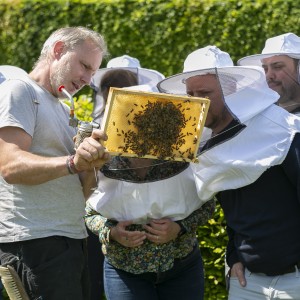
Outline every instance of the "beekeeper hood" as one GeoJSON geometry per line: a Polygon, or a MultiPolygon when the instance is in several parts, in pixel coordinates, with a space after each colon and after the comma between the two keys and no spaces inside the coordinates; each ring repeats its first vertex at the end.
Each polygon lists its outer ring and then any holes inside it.
{"type": "Polygon", "coordinates": [[[113,69],[118,69],[127,70],[132,72],[137,75],[138,85],[141,86],[140,90],[152,91],[153,92],[158,92],[156,85],[161,80],[165,78],[163,74],[155,70],[144,68],[142,68],[138,59],[127,55],[123,55],[112,59],[107,63],[107,67],[99,69],[93,77],[90,85],[94,92],[94,107],[92,115],[95,118],[103,114],[105,107],[105,102],[102,95],[101,91],[99,89],[100,84],[103,77],[107,72],[113,69]]]}
{"type": "MultiPolygon", "coordinates": [[[[274,104],[280,96],[268,87],[263,68],[255,66],[234,66],[228,55],[213,45],[192,52],[184,62],[184,69],[182,73],[166,78],[158,84],[159,91],[167,93],[186,94],[185,82],[188,78],[210,74],[216,74],[223,93],[223,100],[239,125],[243,124],[242,129],[238,132],[200,153],[198,164],[192,164],[199,197],[203,201],[207,201],[217,193],[224,190],[240,188],[254,182],[270,167],[282,163],[287,154],[296,132],[300,132],[300,119],[274,104]]],[[[211,138],[213,139],[218,135],[225,134],[222,132],[211,138]]],[[[232,126],[227,132],[233,128],[232,126]]]]}
{"type": "Polygon", "coordinates": [[[263,49],[261,54],[247,56],[238,60],[238,64],[243,66],[248,65],[261,66],[263,59],[275,56],[282,55],[286,55],[292,58],[300,59],[300,37],[299,37],[293,33],[287,33],[270,38],[266,40],[264,49],[263,49]]]}

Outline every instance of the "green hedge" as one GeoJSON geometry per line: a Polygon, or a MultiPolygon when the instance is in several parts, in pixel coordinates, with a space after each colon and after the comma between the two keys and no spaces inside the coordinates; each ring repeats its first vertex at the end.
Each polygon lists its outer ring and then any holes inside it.
{"type": "Polygon", "coordinates": [[[190,51],[210,44],[214,44],[229,52],[234,60],[246,55],[260,52],[267,37],[289,31],[299,34],[300,30],[299,22],[300,8],[300,2],[293,0],[260,0],[256,1],[244,0],[172,0],[117,0],[87,1],[12,0],[0,2],[0,36],[1,40],[0,49],[1,53],[0,64],[11,64],[23,67],[28,71],[38,57],[42,44],[52,31],[62,26],[69,26],[80,25],[87,26],[102,33],[106,39],[112,58],[126,53],[132,56],[139,58],[143,67],[156,69],[168,76],[181,71],[184,59],[190,51]]]}
{"type": "MultiPolygon", "coordinates": [[[[225,1],[217,0],[103,0],[75,1],[70,0],[56,1],[42,0],[38,1],[30,0],[0,0],[0,64],[10,64],[19,66],[30,72],[33,64],[37,59],[44,41],[55,29],[64,26],[87,26],[103,34],[107,42],[111,57],[127,54],[138,58],[144,67],[158,70],[168,76],[182,71],[183,62],[188,53],[196,49],[213,43],[231,54],[234,61],[244,56],[261,52],[266,38],[286,32],[293,32],[300,35],[299,17],[300,13],[300,2],[293,0],[229,0],[225,1]]],[[[224,252],[227,239],[223,214],[218,205],[214,218],[198,230],[199,242],[201,246],[205,264],[206,288],[206,300],[226,299],[226,294],[224,278],[224,252]]],[[[77,102],[78,107],[77,114],[82,119],[88,118],[91,110],[90,95],[90,90],[84,89],[82,93],[77,102]]],[[[107,65],[105,60],[103,66],[107,65]]]]}

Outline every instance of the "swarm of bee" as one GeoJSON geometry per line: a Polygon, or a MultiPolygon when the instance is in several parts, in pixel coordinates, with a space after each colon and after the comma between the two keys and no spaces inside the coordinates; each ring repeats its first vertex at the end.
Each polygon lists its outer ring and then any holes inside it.
{"type": "Polygon", "coordinates": [[[179,147],[185,143],[185,135],[181,134],[181,130],[185,127],[186,123],[185,117],[180,108],[175,105],[171,102],[150,102],[148,101],[144,108],[134,115],[131,122],[137,130],[135,132],[131,130],[124,132],[124,138],[125,144],[123,151],[125,152],[129,149],[135,153],[140,157],[150,153],[160,159],[163,159],[167,157],[171,157],[174,149],[179,149],[179,147]]]}
{"type": "Polygon", "coordinates": [[[103,128],[110,138],[104,144],[108,151],[113,155],[169,160],[188,162],[197,162],[197,152],[201,135],[209,105],[209,100],[201,98],[134,91],[112,88],[103,120],[103,128]]]}

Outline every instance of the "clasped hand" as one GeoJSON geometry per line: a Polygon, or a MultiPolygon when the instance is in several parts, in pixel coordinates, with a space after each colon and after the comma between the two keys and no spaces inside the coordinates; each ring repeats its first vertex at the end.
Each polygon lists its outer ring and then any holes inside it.
{"type": "Polygon", "coordinates": [[[119,222],[116,226],[111,229],[111,238],[126,247],[131,247],[129,248],[137,247],[143,244],[145,239],[147,239],[156,244],[163,244],[175,239],[177,237],[180,230],[180,226],[175,222],[166,218],[157,220],[153,220],[143,227],[146,231],[129,231],[125,228],[133,223],[130,221],[123,221],[119,222]]]}

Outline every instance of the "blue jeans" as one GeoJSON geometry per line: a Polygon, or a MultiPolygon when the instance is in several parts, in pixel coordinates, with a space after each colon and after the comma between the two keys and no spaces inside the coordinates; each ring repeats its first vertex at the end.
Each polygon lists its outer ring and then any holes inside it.
{"type": "Polygon", "coordinates": [[[104,264],[104,286],[107,300],[178,300],[186,299],[191,300],[203,300],[204,296],[204,276],[202,259],[200,251],[197,246],[186,258],[175,260],[173,268],[165,272],[159,273],[151,273],[135,274],[126,272],[115,268],[105,259],[104,264]]]}

